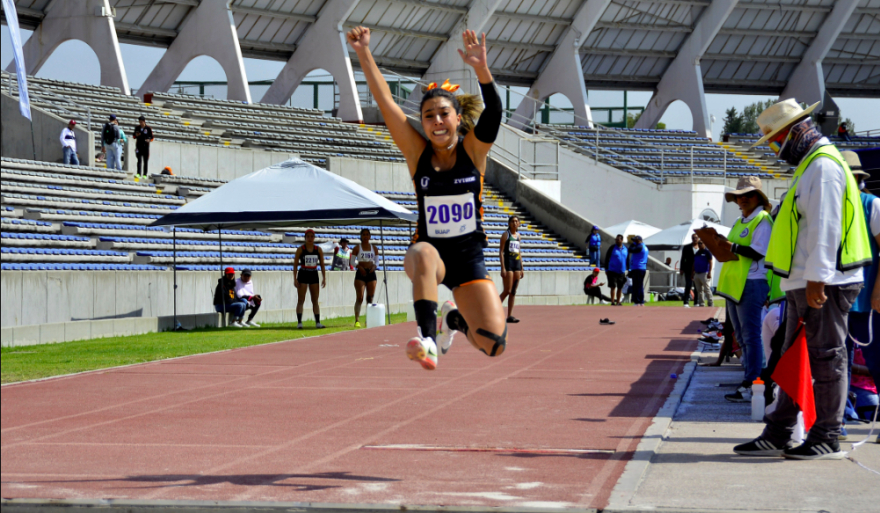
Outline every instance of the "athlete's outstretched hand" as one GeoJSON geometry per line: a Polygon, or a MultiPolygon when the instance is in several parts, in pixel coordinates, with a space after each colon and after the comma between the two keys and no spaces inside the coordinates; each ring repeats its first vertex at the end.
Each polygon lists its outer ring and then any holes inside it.
{"type": "Polygon", "coordinates": [[[482,33],[482,39],[478,40],[476,32],[472,30],[465,30],[462,35],[465,51],[459,49],[458,52],[465,63],[475,68],[487,68],[486,39],[485,33],[482,33]]]}
{"type": "Polygon", "coordinates": [[[370,37],[370,30],[365,27],[359,26],[354,28],[347,33],[347,40],[352,47],[356,52],[363,49],[367,49],[369,47],[370,37]]]}

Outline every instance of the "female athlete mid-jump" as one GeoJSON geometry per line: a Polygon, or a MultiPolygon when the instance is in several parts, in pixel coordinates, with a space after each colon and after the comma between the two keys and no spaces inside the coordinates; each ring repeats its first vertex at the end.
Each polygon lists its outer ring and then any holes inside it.
{"type": "Polygon", "coordinates": [[[410,125],[405,114],[395,101],[369,50],[370,30],[359,26],[347,33],[347,39],[357,54],[371,92],[379,107],[394,141],[405,157],[416,191],[419,215],[416,235],[405,257],[404,268],[413,285],[414,306],[419,334],[408,342],[406,350],[408,356],[430,371],[437,367],[437,343],[445,354],[451,344],[454,331],[461,331],[476,348],[493,357],[502,354],[506,346],[507,330],[504,313],[497,291],[486,270],[483,249],[488,246],[482,223],[482,189],[488,154],[499,130],[502,116],[502,105],[487,64],[485,34],[480,41],[471,29],[463,33],[464,51],[458,50],[464,62],[474,68],[486,108],[479,114],[479,98],[474,95],[453,95],[454,87],[433,87],[422,96],[420,108],[421,125],[426,138],[410,125]],[[442,283],[451,289],[456,303],[447,302],[442,306],[440,330],[437,326],[438,285],[442,283]]]}

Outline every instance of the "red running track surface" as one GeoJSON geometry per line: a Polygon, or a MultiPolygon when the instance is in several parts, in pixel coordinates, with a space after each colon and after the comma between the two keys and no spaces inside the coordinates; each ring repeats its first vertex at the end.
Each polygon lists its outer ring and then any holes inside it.
{"type": "Polygon", "coordinates": [[[494,360],[478,352],[460,335],[435,372],[426,371],[405,357],[404,346],[415,330],[414,323],[349,332],[2,387],[1,493],[4,498],[96,498],[282,501],[366,504],[604,507],[614,484],[673,385],[670,374],[680,372],[696,345],[696,318],[707,311],[670,308],[527,306],[516,309],[523,322],[510,326],[508,352],[494,360]],[[618,321],[613,327],[597,324],[603,316],[618,321]]]}

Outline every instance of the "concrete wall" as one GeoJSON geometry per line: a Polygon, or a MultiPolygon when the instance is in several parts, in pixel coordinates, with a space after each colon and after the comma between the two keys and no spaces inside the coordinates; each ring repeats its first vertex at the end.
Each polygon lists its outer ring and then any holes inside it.
{"type": "MultiPolygon", "coordinates": [[[[31,122],[20,114],[18,99],[3,93],[0,97],[0,147],[0,154],[5,157],[25,159],[34,159],[34,147],[36,147],[36,160],[50,162],[63,162],[63,154],[60,138],[61,131],[66,127],[69,121],[46,111],[31,105],[31,113],[33,120],[33,141],[31,135],[31,122]]],[[[94,135],[79,123],[74,130],[76,134],[78,155],[82,165],[94,166],[95,158],[94,135]]]]}
{"type": "Polygon", "coordinates": [[[150,173],[157,173],[167,166],[171,167],[175,175],[230,180],[237,178],[286,160],[297,154],[293,153],[270,151],[260,149],[216,146],[166,141],[161,140],[161,134],[157,134],[158,139],[151,144],[149,167],[150,173]]]}
{"type": "MultiPolygon", "coordinates": [[[[0,305],[3,346],[56,342],[148,332],[172,327],[173,303],[173,276],[172,272],[3,271],[0,276],[3,301],[0,305]]],[[[582,289],[585,272],[529,272],[519,286],[517,304],[586,304],[582,289]]],[[[218,274],[203,272],[178,272],[178,320],[186,327],[218,325],[218,318],[211,304],[218,274]]],[[[255,272],[255,290],[264,297],[263,309],[258,313],[257,322],[293,322],[297,296],[291,272],[255,272]]],[[[352,272],[327,272],[328,282],[320,294],[321,317],[330,318],[353,315],[355,296],[352,272]]],[[[391,313],[407,311],[412,300],[412,286],[404,272],[388,272],[388,296],[391,313]]],[[[385,291],[380,275],[376,301],[385,302],[385,291]]],[[[440,286],[440,302],[453,298],[449,289],[440,286]]],[[[500,273],[491,272],[492,277],[500,293],[501,287],[500,273]]],[[[312,306],[308,298],[304,308],[307,318],[311,318],[312,306]]]]}
{"type": "Polygon", "coordinates": [[[413,192],[414,188],[407,165],[403,163],[391,163],[348,158],[340,158],[334,157],[329,159],[328,171],[353,181],[371,190],[406,192],[413,192]]]}

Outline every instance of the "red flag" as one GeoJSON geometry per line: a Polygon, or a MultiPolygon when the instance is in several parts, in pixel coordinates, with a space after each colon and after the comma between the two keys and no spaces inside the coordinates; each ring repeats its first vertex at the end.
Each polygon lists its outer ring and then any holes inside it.
{"type": "Polygon", "coordinates": [[[780,359],[771,377],[778,386],[800,407],[804,417],[805,431],[809,431],[816,419],[816,412],[811,370],[803,320],[799,318],[795,341],[785,352],[780,359]]]}

